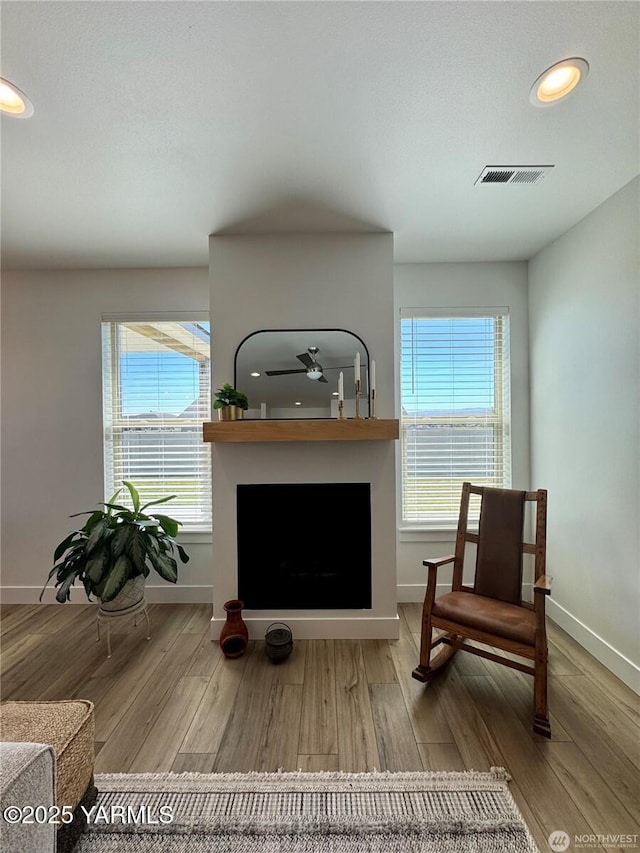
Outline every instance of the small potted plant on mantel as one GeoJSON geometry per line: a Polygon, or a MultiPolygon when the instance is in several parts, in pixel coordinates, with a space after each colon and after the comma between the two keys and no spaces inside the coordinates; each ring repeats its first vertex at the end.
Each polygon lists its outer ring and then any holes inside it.
{"type": "Polygon", "coordinates": [[[219,420],[224,421],[238,420],[243,418],[243,412],[249,408],[247,395],[235,389],[230,384],[226,383],[216,391],[215,396],[214,409],[218,411],[219,420]]]}
{"type": "Polygon", "coordinates": [[[174,540],[181,522],[157,512],[145,513],[146,508],[169,502],[175,495],[160,498],[142,505],[138,491],[132,483],[124,481],[132,501],[132,509],[115,502],[122,490],[118,490],[108,502],[102,504],[106,509],[77,513],[70,517],[88,514],[88,518],[83,526],[69,534],[58,546],[54,555],[54,563],[40,597],[40,601],[51,578],[56,575],[56,599],[61,603],[70,600],[71,588],[76,580],[81,581],[90,600],[92,594],[100,600],[102,610],[116,611],[128,609],[144,599],[144,583],[152,568],[167,582],[177,583],[177,563],[173,556],[175,549],[184,564],[190,559],[183,548],[174,540]]]}

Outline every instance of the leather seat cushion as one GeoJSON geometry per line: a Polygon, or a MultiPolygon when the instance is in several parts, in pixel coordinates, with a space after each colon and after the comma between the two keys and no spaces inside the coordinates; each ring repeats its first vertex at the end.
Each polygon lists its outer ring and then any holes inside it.
{"type": "Polygon", "coordinates": [[[474,593],[455,591],[436,598],[431,615],[477,630],[530,646],[535,646],[535,613],[527,608],[503,602],[474,593]]]}

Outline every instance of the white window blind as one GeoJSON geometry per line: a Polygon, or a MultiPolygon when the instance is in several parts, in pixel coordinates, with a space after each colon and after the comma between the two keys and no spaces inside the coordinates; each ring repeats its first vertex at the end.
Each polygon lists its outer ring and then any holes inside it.
{"type": "Polygon", "coordinates": [[[462,482],[498,487],[510,487],[510,423],[509,321],[507,309],[488,309],[480,313],[470,311],[461,316],[451,312],[433,313],[417,308],[401,314],[401,426],[402,470],[402,522],[407,526],[442,528],[455,527],[458,517],[462,482]]]}
{"type": "Polygon", "coordinates": [[[134,321],[109,320],[102,323],[103,351],[103,393],[105,472],[105,501],[127,480],[132,481],[139,491],[143,502],[171,494],[177,496],[161,510],[183,523],[182,531],[212,529],[212,510],[210,448],[202,441],[202,422],[210,418],[210,322],[197,319],[186,321],[141,319],[134,321]]]}

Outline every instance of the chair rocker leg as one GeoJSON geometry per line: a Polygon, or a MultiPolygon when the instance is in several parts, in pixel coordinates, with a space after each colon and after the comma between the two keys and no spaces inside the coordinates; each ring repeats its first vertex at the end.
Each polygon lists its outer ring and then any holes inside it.
{"type": "Polygon", "coordinates": [[[547,660],[544,654],[544,659],[536,661],[535,665],[534,686],[534,701],[535,711],[533,727],[534,732],[551,739],[551,730],[548,712],[547,677],[547,660]]]}
{"type": "Polygon", "coordinates": [[[534,718],[533,729],[536,733],[548,738],[551,738],[551,731],[550,722],[548,716],[544,717],[536,714],[534,718]]]}
{"type": "Polygon", "coordinates": [[[428,684],[449,664],[458,649],[457,647],[446,644],[442,641],[446,638],[454,638],[455,634],[447,633],[431,644],[428,657],[428,661],[426,666],[421,663],[412,671],[412,677],[420,682],[428,684]],[[442,647],[436,655],[431,659],[431,651],[436,644],[442,644],[442,647]]]}

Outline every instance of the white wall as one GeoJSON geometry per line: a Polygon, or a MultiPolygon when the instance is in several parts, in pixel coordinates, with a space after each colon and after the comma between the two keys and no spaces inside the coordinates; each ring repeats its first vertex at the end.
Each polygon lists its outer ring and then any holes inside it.
{"type": "MultiPolygon", "coordinates": [[[[532,473],[529,477],[529,406],[527,300],[527,268],[525,263],[412,264],[394,266],[395,323],[401,307],[485,306],[508,305],[511,310],[513,451],[513,485],[549,488],[549,570],[555,577],[549,613],[628,683],[637,684],[640,528],[638,301],[638,183],[636,179],[529,263],[532,389],[532,473]]],[[[102,493],[101,379],[100,322],[103,312],[209,310],[209,275],[205,268],[3,273],[2,284],[2,600],[35,602],[51,562],[52,550],[70,526],[68,514],[96,503],[102,493]]],[[[384,375],[386,344],[357,319],[367,311],[367,298],[360,290],[352,301],[347,280],[316,304],[312,316],[302,292],[292,298],[278,286],[279,267],[272,261],[254,272],[267,297],[251,305],[243,301],[242,286],[224,307],[226,320],[215,329],[225,343],[213,371],[217,385],[233,376],[233,349],[246,331],[269,326],[344,325],[363,335],[378,363],[379,416],[393,416],[393,399],[381,391],[393,388],[392,358],[384,375]],[[342,307],[350,303],[348,323],[342,307]]],[[[397,554],[400,600],[421,600],[424,588],[423,557],[451,551],[454,537],[443,535],[431,541],[400,541],[397,554]]],[[[154,600],[211,600],[211,544],[188,542],[191,562],[182,568],[179,589],[159,584],[154,600]]],[[[78,588],[73,600],[84,602],[84,592],[78,588]]]]}
{"type": "MultiPolygon", "coordinates": [[[[3,273],[2,284],[2,600],[6,602],[36,602],[51,565],[54,547],[73,526],[68,514],[90,508],[103,499],[101,363],[101,319],[103,313],[209,310],[208,273],[206,269],[72,271],[3,273]]],[[[179,590],[159,580],[150,584],[148,600],[211,601],[211,545],[204,536],[196,543],[181,537],[192,560],[179,570],[179,590]]],[[[71,596],[74,603],[86,603],[85,591],[79,586],[71,596]]]]}
{"type": "Polygon", "coordinates": [[[532,484],[549,488],[549,571],[555,578],[549,614],[623,679],[638,689],[640,656],[640,441],[639,284],[640,262],[638,250],[640,179],[636,178],[554,243],[535,256],[529,264],[530,296],[532,399],[532,484]]]}
{"type": "MultiPolygon", "coordinates": [[[[396,360],[399,361],[399,315],[402,308],[508,307],[510,312],[511,368],[512,484],[514,488],[529,489],[529,406],[527,266],[525,262],[401,264],[394,267],[395,318],[396,328],[396,360]]],[[[398,545],[398,580],[400,601],[423,601],[426,579],[423,558],[453,553],[455,533],[401,533],[398,545]]],[[[439,592],[450,590],[451,567],[443,567],[438,574],[439,592]]]]}
{"type": "MultiPolygon", "coordinates": [[[[3,498],[2,593],[5,601],[36,601],[53,549],[68,527],[67,514],[92,505],[102,493],[101,381],[99,324],[103,313],[130,311],[208,310],[209,288],[207,269],[5,273],[3,277],[2,395],[3,411],[3,498]],[[40,521],[36,533],[28,533],[28,519],[36,508],[40,521]],[[23,483],[38,484],[39,488],[26,489],[23,483]],[[81,410],[81,419],[69,415],[81,410]],[[64,342],[73,338],[73,348],[64,342]]],[[[363,336],[378,364],[378,416],[394,416],[392,357],[385,357],[391,325],[379,318],[396,316],[402,306],[507,305],[511,306],[514,428],[514,484],[527,481],[528,433],[526,342],[526,273],[525,264],[415,264],[394,266],[395,315],[388,295],[374,312],[377,319],[370,328],[372,292],[365,286],[355,289],[348,271],[335,276],[341,261],[329,261],[326,252],[320,270],[325,296],[310,309],[304,294],[304,264],[299,264],[300,289],[288,295],[273,255],[268,264],[251,271],[266,297],[248,301],[238,282],[217,314],[227,319],[215,329],[220,355],[214,362],[214,385],[232,379],[234,348],[245,332],[264,327],[287,325],[291,327],[346,325],[363,336]]],[[[398,579],[400,600],[421,600],[424,587],[422,560],[427,553],[449,553],[453,539],[444,537],[439,541],[400,542],[398,549],[398,579]]],[[[182,569],[180,586],[187,584],[198,588],[184,591],[183,595],[210,600],[211,572],[209,543],[188,543],[192,561],[182,569]]],[[[165,585],[157,590],[166,596],[177,591],[165,585]]],[[[236,242],[239,236],[216,239],[236,242]]],[[[392,271],[388,260],[384,275],[392,271]]]]}
{"type": "MultiPolygon", "coordinates": [[[[215,387],[232,379],[235,348],[248,334],[262,328],[344,328],[359,335],[368,347],[370,357],[376,360],[378,416],[394,417],[393,298],[393,238],[391,234],[333,233],[214,236],[210,238],[211,309],[215,333],[213,337],[213,374],[215,387]]],[[[359,442],[310,442],[263,444],[218,444],[213,446],[214,530],[214,613],[218,631],[224,616],[222,602],[237,596],[236,483],[337,482],[370,482],[372,503],[372,578],[373,598],[371,610],[298,612],[293,634],[300,637],[397,637],[396,593],[395,460],[394,442],[363,441],[359,442]]],[[[294,614],[258,611],[245,614],[254,636],[264,635],[264,623],[278,618],[292,624],[294,614]]],[[[322,506],[314,509],[322,519],[322,506]]]]}

